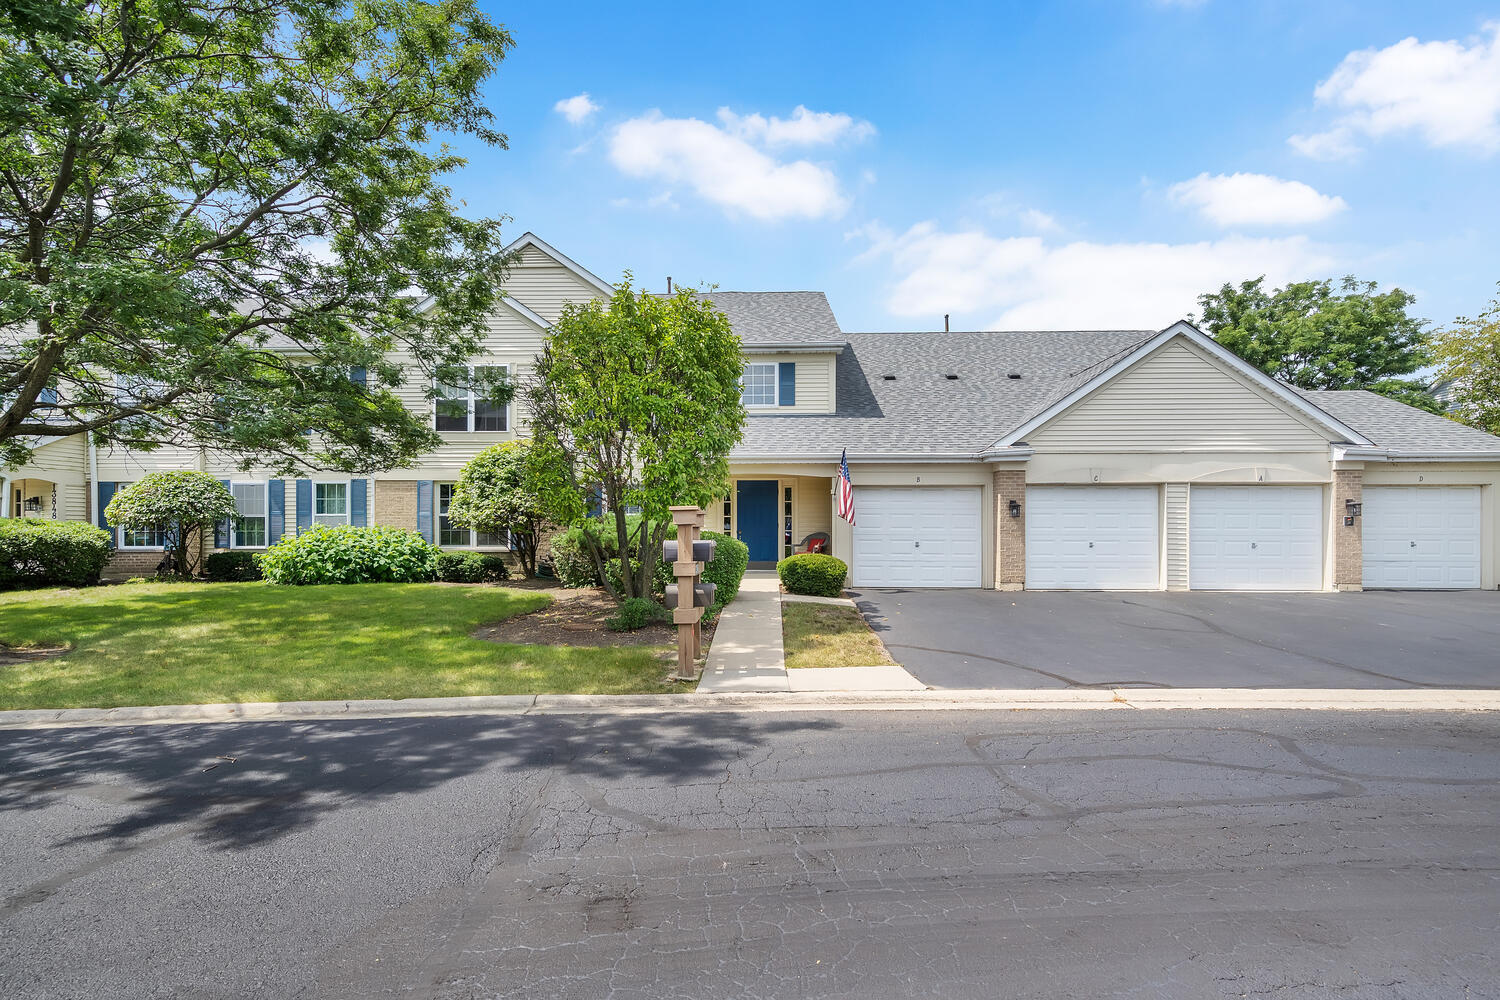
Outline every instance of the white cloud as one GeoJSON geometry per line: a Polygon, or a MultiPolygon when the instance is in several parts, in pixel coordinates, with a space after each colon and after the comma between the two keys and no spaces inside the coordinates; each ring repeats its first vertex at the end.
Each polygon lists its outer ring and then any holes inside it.
{"type": "Polygon", "coordinates": [[[557,101],[554,106],[554,110],[565,117],[569,122],[576,125],[584,122],[599,110],[599,105],[593,101],[588,93],[585,92],[575,96],[557,101]]]}
{"type": "Polygon", "coordinates": [[[1242,225],[1259,226],[1298,225],[1322,221],[1346,209],[1348,204],[1340,197],[1322,194],[1307,184],[1262,174],[1244,173],[1213,175],[1202,173],[1196,177],[1173,185],[1167,190],[1168,198],[1177,204],[1197,210],[1208,221],[1223,227],[1242,225]]]}
{"type": "Polygon", "coordinates": [[[1433,147],[1470,147],[1490,154],[1500,148],[1500,21],[1485,25],[1488,35],[1466,44],[1457,40],[1425,42],[1409,37],[1383,49],[1371,49],[1350,53],[1315,91],[1316,102],[1342,110],[1330,129],[1316,134],[1291,136],[1289,143],[1300,152],[1319,159],[1345,158],[1357,151],[1356,136],[1379,137],[1414,132],[1433,147]]]}
{"type": "Polygon", "coordinates": [[[1027,228],[1037,233],[1054,233],[1062,231],[1062,227],[1054,216],[1046,212],[1033,208],[1026,208],[1019,213],[1020,222],[1027,228]]]}
{"type": "Polygon", "coordinates": [[[995,237],[981,231],[944,232],[928,221],[897,237],[875,224],[854,233],[871,241],[871,247],[857,260],[888,259],[895,278],[887,302],[888,311],[900,317],[933,317],[948,313],[991,313],[991,327],[1002,329],[1162,328],[1196,310],[1198,294],[1265,273],[1272,285],[1333,272],[1339,262],[1304,236],[1277,238],[1232,237],[1189,244],[1076,242],[1052,245],[1039,237],[995,237]]]}
{"type": "MultiPolygon", "coordinates": [[[[631,177],[686,184],[701,197],[733,213],[764,220],[833,218],[842,214],[848,204],[836,174],[826,166],[806,160],[780,161],[755,145],[747,135],[768,142],[776,119],[764,120],[765,126],[739,127],[748,119],[736,117],[733,130],[694,118],[664,118],[658,110],[622,123],[609,136],[609,159],[620,170],[631,177]]],[[[797,115],[779,126],[796,125],[797,115]]]]}
{"type": "Polygon", "coordinates": [[[726,130],[747,140],[773,147],[818,145],[829,144],[842,140],[858,141],[871,137],[876,131],[869,121],[858,120],[845,113],[816,112],[798,104],[789,120],[773,116],[768,118],[758,113],[740,116],[727,107],[720,108],[716,114],[726,130]]]}

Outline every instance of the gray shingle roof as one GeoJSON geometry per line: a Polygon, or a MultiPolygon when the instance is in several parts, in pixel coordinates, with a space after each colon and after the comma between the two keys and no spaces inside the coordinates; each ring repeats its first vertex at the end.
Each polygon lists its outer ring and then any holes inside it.
{"type": "Polygon", "coordinates": [[[1300,391],[1303,397],[1370,439],[1377,447],[1409,452],[1439,454],[1449,452],[1500,451],[1500,438],[1461,424],[1447,418],[1411,407],[1390,398],[1362,390],[1342,391],[1325,390],[1321,391],[1300,391]]]}
{"type": "Polygon", "coordinates": [[[734,450],[735,457],[766,456],[836,460],[843,447],[852,455],[977,454],[1074,384],[1082,371],[1154,336],[1156,331],[1049,331],[849,334],[837,364],[837,412],[832,415],[787,416],[751,414],[743,442],[734,450]]]}
{"type": "Polygon", "coordinates": [[[785,344],[843,342],[844,336],[824,293],[815,291],[759,292],[714,291],[699,294],[699,298],[706,298],[725,314],[735,332],[746,346],[785,344]]]}

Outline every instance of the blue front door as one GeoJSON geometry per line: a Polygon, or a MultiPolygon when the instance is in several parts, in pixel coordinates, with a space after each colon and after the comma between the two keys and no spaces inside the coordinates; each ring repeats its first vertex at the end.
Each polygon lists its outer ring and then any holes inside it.
{"type": "Polygon", "coordinates": [[[739,480],[736,487],[737,531],[738,537],[749,549],[748,558],[750,562],[777,562],[780,552],[777,507],[778,481],[739,480]]]}

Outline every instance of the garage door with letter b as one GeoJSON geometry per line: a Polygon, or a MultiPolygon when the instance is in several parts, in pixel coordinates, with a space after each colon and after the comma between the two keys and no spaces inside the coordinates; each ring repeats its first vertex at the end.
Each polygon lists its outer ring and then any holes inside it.
{"type": "Polygon", "coordinates": [[[853,580],[856,587],[980,587],[982,562],[981,489],[976,487],[855,487],[856,526],[853,530],[853,580]]]}

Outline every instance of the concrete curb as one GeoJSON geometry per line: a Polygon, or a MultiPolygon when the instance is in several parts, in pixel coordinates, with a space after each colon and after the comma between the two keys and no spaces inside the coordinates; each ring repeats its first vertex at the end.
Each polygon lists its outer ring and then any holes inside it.
{"type": "Polygon", "coordinates": [[[666,713],[844,711],[1000,711],[1158,709],[1393,711],[1500,711],[1500,690],[1233,689],[1065,689],[927,690],[921,691],[821,692],[738,694],[588,695],[531,695],[265,703],[2,711],[0,730],[306,720],[411,718],[486,715],[653,714],[666,713]]]}

